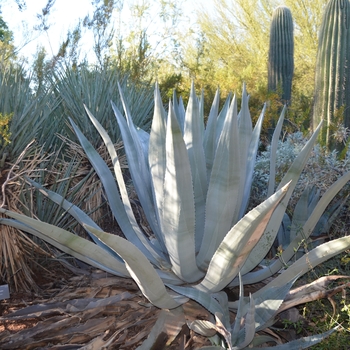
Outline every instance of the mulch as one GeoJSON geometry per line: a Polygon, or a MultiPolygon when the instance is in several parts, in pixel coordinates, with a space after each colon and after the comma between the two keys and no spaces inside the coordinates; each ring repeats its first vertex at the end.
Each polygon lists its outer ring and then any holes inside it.
{"type": "MultiPolygon", "coordinates": [[[[0,349],[19,349],[23,350],[56,349],[70,350],[79,349],[90,350],[113,349],[130,350],[137,349],[150,335],[152,329],[160,317],[162,311],[149,303],[133,280],[110,275],[101,271],[94,270],[86,265],[79,263],[73,266],[65,261],[50,260],[44,269],[41,265],[34,274],[36,284],[31,292],[19,291],[10,292],[10,299],[0,300],[0,349]]],[[[160,334],[149,350],[186,350],[197,349],[210,344],[208,338],[198,335],[184,325],[180,331],[173,334],[171,330],[160,334]]],[[[274,336],[278,337],[282,343],[293,340],[301,336],[311,335],[306,332],[312,325],[309,320],[303,319],[303,334],[297,334],[293,321],[288,329],[285,323],[281,323],[279,330],[273,329],[274,336]]],[[[190,301],[183,305],[187,321],[192,321],[196,319],[209,320],[210,313],[194,301],[190,301]]],[[[255,292],[246,285],[245,292],[255,292]]],[[[229,290],[235,294],[233,299],[237,299],[237,291],[229,290]]],[[[286,311],[295,311],[299,317],[299,312],[296,308],[286,311]]],[[[288,313],[287,319],[292,319],[288,313]]]]}
{"type": "MultiPolygon", "coordinates": [[[[58,263],[52,263],[51,274],[38,274],[36,279],[39,287],[39,292],[15,292],[10,294],[10,299],[0,301],[0,349],[70,349],[88,349],[92,350],[109,349],[133,350],[140,346],[150,333],[161,311],[152,305],[144,298],[136,284],[133,280],[109,275],[103,272],[76,268],[74,273],[58,263]]],[[[195,349],[210,344],[207,338],[198,336],[184,326],[171,345],[166,346],[168,338],[163,335],[157,339],[154,349],[195,349]]],[[[191,302],[185,307],[196,309],[187,312],[201,318],[209,317],[208,312],[195,303],[191,302]]]]}

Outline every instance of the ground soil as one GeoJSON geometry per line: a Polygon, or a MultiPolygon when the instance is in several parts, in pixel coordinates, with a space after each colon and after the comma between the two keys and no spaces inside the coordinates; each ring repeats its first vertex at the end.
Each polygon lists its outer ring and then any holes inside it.
{"type": "MultiPolygon", "coordinates": [[[[28,292],[11,292],[10,299],[0,301],[0,349],[62,349],[66,350],[81,349],[91,350],[109,349],[134,350],[148,337],[161,312],[144,298],[134,280],[109,275],[101,271],[94,270],[80,263],[72,265],[53,260],[44,267],[39,268],[34,274],[37,287],[36,291],[28,292]]],[[[210,344],[209,340],[194,333],[184,326],[170,345],[166,345],[170,338],[165,334],[161,334],[154,346],[149,350],[167,349],[174,350],[187,349],[197,349],[210,344]]],[[[272,330],[283,342],[290,341],[300,336],[310,335],[319,332],[312,329],[313,320],[303,320],[296,323],[290,322],[290,329],[284,324],[279,324],[280,330],[272,330]],[[297,334],[296,324],[300,326],[302,321],[303,334],[297,334]]],[[[199,305],[194,302],[188,302],[184,307],[188,320],[199,319],[209,319],[209,313],[199,305]]],[[[237,299],[237,290],[229,290],[229,297],[237,299]]],[[[247,288],[246,292],[255,292],[247,288]]]]}
{"type": "MultiPolygon", "coordinates": [[[[0,301],[0,349],[52,349],[69,350],[78,349],[93,350],[108,349],[135,350],[147,339],[161,312],[146,300],[133,280],[114,276],[96,270],[75,260],[63,261],[47,259],[44,264],[39,262],[33,272],[33,276],[36,286],[33,285],[32,291],[15,291],[10,285],[10,299],[0,301]]],[[[184,350],[197,349],[210,344],[210,340],[195,333],[184,326],[174,340],[170,341],[169,336],[162,333],[149,350],[184,350]]],[[[313,330],[313,321],[304,319],[299,322],[278,325],[281,329],[270,331],[284,343],[300,337],[322,332],[313,330]],[[302,334],[296,329],[295,324],[303,326],[302,334]]],[[[184,305],[188,320],[199,319],[209,319],[209,313],[199,305],[191,301],[184,305]]],[[[104,230],[121,235],[115,223],[108,225],[106,219],[104,230]]],[[[253,288],[245,287],[245,294],[253,293],[263,286],[256,284],[253,288]]],[[[238,290],[226,290],[232,300],[237,300],[238,290]]],[[[333,268],[329,266],[323,274],[333,268]]],[[[347,270],[342,272],[349,275],[347,270]]]]}
{"type": "MultiPolygon", "coordinates": [[[[136,349],[148,336],[159,315],[160,310],[150,304],[142,295],[137,286],[132,280],[109,275],[100,271],[86,269],[86,267],[76,267],[74,272],[58,262],[51,262],[49,274],[47,269],[37,273],[35,280],[39,288],[38,292],[11,292],[10,299],[0,301],[0,349],[101,349],[104,343],[107,349],[120,349],[129,350],[136,349]],[[23,314],[16,317],[10,317],[21,309],[23,314]],[[97,303],[111,299],[110,304],[101,305],[97,303]],[[95,307],[89,308],[92,303],[96,303],[95,307]]],[[[206,338],[197,336],[186,327],[185,326],[170,347],[165,345],[168,339],[161,336],[153,349],[194,349],[211,343],[206,338]]],[[[193,303],[185,307],[197,309],[192,313],[206,319],[208,312],[193,303]]]]}

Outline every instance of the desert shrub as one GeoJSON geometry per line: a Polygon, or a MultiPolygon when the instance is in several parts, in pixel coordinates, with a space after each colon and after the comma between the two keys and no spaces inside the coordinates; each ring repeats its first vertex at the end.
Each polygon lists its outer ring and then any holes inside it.
{"type": "MultiPolygon", "coordinates": [[[[344,174],[350,170],[350,148],[347,149],[346,156],[340,159],[337,151],[327,151],[326,147],[316,144],[301,175],[291,198],[287,212],[292,213],[295,206],[302,193],[308,188],[316,187],[319,190],[321,195],[339,178],[344,174]]],[[[280,182],[286,172],[308,140],[307,136],[305,137],[301,131],[285,135],[281,138],[277,149],[276,166],[276,186],[280,182]]],[[[267,188],[269,179],[270,151],[270,145],[268,145],[265,151],[260,152],[257,157],[256,166],[254,172],[254,178],[252,188],[251,207],[260,202],[267,197],[267,188]]],[[[338,231],[338,235],[343,233],[346,225],[346,220],[350,219],[347,214],[346,209],[347,205],[345,201],[343,209],[339,213],[342,217],[343,221],[338,221],[337,227],[338,231]]],[[[348,183],[338,194],[334,201],[344,198],[349,194],[350,188],[348,183]]]]}

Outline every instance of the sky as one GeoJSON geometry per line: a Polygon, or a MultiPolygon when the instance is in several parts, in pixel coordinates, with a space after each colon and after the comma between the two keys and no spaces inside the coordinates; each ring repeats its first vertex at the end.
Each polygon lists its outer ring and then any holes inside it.
{"type": "MultiPolygon", "coordinates": [[[[93,14],[92,0],[56,0],[49,17],[49,21],[50,27],[47,33],[41,33],[40,37],[37,32],[33,32],[32,27],[40,23],[37,16],[46,5],[47,0],[26,0],[27,7],[23,12],[19,11],[18,6],[14,0],[1,0],[1,15],[11,30],[14,34],[16,48],[21,48],[18,55],[24,57],[30,62],[33,58],[39,46],[44,46],[49,55],[57,53],[60,43],[66,38],[67,32],[75,27],[79,20],[84,18],[88,14],[93,14]]],[[[202,1],[196,0],[182,0],[185,5],[186,15],[194,11],[198,3],[209,5],[213,0],[202,1]]],[[[91,52],[93,38],[91,32],[83,37],[82,44],[87,52],[91,52]]],[[[124,12],[123,17],[128,16],[127,12],[124,12]]],[[[124,6],[125,10],[128,7],[124,6]]],[[[130,0],[135,2],[136,0],[130,0]]]]}
{"type": "MultiPolygon", "coordinates": [[[[32,28],[39,23],[37,16],[46,5],[47,0],[26,0],[27,7],[24,11],[20,12],[17,5],[14,0],[8,0],[1,6],[2,15],[10,30],[14,33],[15,45],[17,48],[21,48],[19,54],[31,60],[39,46],[44,46],[49,54],[56,53],[60,44],[65,38],[68,30],[73,29],[78,22],[79,18],[85,17],[90,12],[91,14],[93,8],[90,0],[56,0],[54,7],[52,8],[49,20],[50,27],[47,33],[41,33],[38,37],[38,32],[33,32],[32,28]],[[29,37],[25,37],[29,33],[31,33],[29,37]]],[[[92,38],[86,39],[87,41],[92,38]]]]}

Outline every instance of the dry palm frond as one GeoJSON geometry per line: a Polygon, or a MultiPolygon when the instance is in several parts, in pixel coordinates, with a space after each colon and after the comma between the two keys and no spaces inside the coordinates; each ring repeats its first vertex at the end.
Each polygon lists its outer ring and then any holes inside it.
{"type": "Polygon", "coordinates": [[[1,225],[0,246],[0,259],[1,263],[0,272],[0,277],[2,281],[10,285],[17,291],[21,290],[28,291],[37,290],[38,288],[33,278],[33,273],[32,268],[34,259],[38,258],[38,254],[43,255],[48,255],[45,251],[32,241],[28,237],[26,234],[12,227],[5,225],[1,225]]]}
{"type": "MultiPolygon", "coordinates": [[[[109,213],[108,207],[105,202],[101,183],[84,152],[81,146],[61,136],[63,143],[62,147],[56,152],[48,154],[34,144],[29,145],[14,164],[7,164],[7,175],[3,170],[2,203],[7,209],[28,215],[83,235],[84,230],[61,208],[50,200],[46,198],[26,183],[25,176],[40,183],[46,188],[54,191],[66,198],[90,215],[92,219],[98,223],[109,213]]],[[[31,268],[39,256],[52,256],[49,248],[34,238],[30,239],[28,235],[11,227],[1,225],[0,250],[0,278],[6,283],[13,285],[16,290],[30,290],[36,288],[31,268]]],[[[112,164],[105,147],[101,146],[97,151],[112,169],[112,164]]],[[[120,159],[123,168],[126,168],[124,155],[120,159]]],[[[117,150],[122,148],[122,144],[115,145],[117,150]]],[[[111,216],[106,220],[109,224],[112,220],[111,216]]]]}
{"type": "MultiPolygon", "coordinates": [[[[37,290],[37,286],[32,277],[32,271],[28,262],[35,253],[47,254],[39,246],[29,239],[26,234],[12,227],[5,225],[1,225],[0,246],[0,277],[3,282],[10,284],[13,286],[15,290],[24,290],[28,291],[33,290],[37,290]]],[[[0,179],[3,179],[6,172],[8,173],[2,185],[2,202],[1,206],[5,206],[11,210],[17,211],[17,209],[15,197],[11,191],[12,185],[16,183],[17,176],[14,170],[18,168],[18,163],[22,160],[26,153],[33,143],[30,143],[25,149],[19,157],[16,163],[12,165],[8,171],[3,170],[0,179]]]]}
{"type": "MultiPolygon", "coordinates": [[[[65,156],[69,159],[75,159],[79,166],[74,177],[72,180],[70,189],[67,194],[67,197],[71,196],[74,192],[72,203],[77,205],[86,213],[88,213],[93,220],[98,223],[107,215],[109,216],[109,221],[112,221],[108,206],[106,204],[105,197],[101,183],[95,171],[89,161],[82,147],[78,144],[65,137],[58,135],[65,144],[65,156]]],[[[96,150],[113,172],[113,166],[112,161],[104,144],[103,144],[96,150]]],[[[119,161],[123,169],[127,169],[125,153],[119,156],[119,161]]],[[[114,145],[116,150],[119,154],[123,147],[122,141],[114,145]]],[[[69,167],[69,163],[64,163],[65,170],[69,167]]]]}

